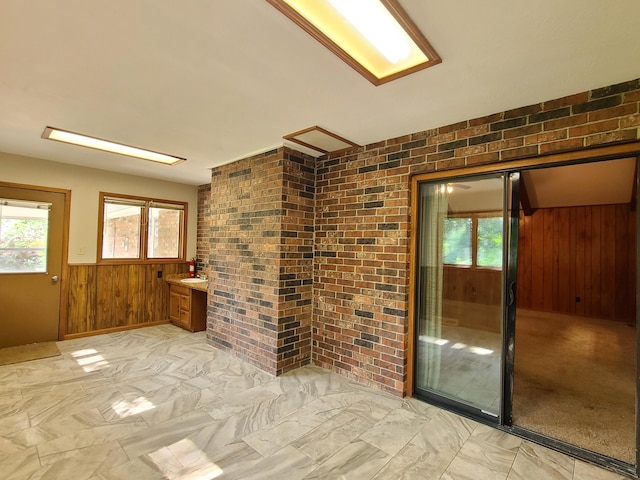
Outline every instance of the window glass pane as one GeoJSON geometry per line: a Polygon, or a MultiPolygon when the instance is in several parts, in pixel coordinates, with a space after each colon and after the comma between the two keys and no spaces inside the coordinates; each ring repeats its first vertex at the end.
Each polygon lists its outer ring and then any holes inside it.
{"type": "Polygon", "coordinates": [[[147,258],[179,258],[181,250],[182,215],[182,211],[171,208],[149,207],[149,223],[147,249],[147,258]]]}
{"type": "Polygon", "coordinates": [[[138,205],[133,205],[113,203],[105,203],[104,208],[102,258],[109,259],[127,259],[140,257],[140,232],[143,207],[138,205]]]}
{"type": "Polygon", "coordinates": [[[500,217],[480,217],[478,220],[478,228],[477,265],[483,267],[492,267],[501,268],[502,264],[502,248],[503,226],[503,219],[500,217]]]}
{"type": "Polygon", "coordinates": [[[43,203],[25,202],[16,200],[0,199],[0,273],[19,273],[46,272],[47,266],[47,253],[50,203],[43,203]]]}
{"type": "Polygon", "coordinates": [[[471,236],[472,226],[472,218],[451,217],[444,220],[443,260],[443,264],[458,265],[472,265],[472,240],[471,236]]]}

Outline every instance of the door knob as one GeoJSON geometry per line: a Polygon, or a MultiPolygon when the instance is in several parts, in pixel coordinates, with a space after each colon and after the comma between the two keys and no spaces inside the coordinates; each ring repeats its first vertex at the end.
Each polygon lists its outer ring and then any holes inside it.
{"type": "Polygon", "coordinates": [[[58,282],[59,278],[57,275],[55,275],[51,277],[52,282],[58,282]]]}

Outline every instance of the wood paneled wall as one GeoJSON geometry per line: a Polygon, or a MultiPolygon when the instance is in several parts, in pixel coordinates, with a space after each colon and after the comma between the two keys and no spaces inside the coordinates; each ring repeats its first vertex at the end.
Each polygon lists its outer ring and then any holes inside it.
{"type": "Polygon", "coordinates": [[[520,223],[518,271],[518,307],[527,309],[625,321],[635,318],[636,266],[636,215],[628,205],[593,206],[540,209],[531,216],[521,216],[520,223]]]}
{"type": "Polygon", "coordinates": [[[471,268],[447,266],[445,264],[443,275],[443,299],[449,300],[490,305],[501,305],[503,285],[502,284],[502,270],[498,270],[482,268],[471,268]]]}
{"type": "Polygon", "coordinates": [[[68,304],[65,338],[82,334],[114,329],[119,329],[168,320],[169,288],[164,277],[169,274],[186,272],[188,267],[182,263],[164,264],[96,265],[69,265],[68,304]],[[162,278],[158,278],[158,271],[162,271],[162,278]]]}

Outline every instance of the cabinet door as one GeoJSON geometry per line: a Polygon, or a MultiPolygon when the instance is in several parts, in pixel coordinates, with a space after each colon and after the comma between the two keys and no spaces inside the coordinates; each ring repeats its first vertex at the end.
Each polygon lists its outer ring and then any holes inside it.
{"type": "Polygon", "coordinates": [[[180,301],[182,296],[176,292],[170,291],[170,303],[169,316],[170,320],[176,322],[180,322],[180,301]]]}
{"type": "Polygon", "coordinates": [[[191,298],[190,294],[186,294],[188,295],[181,295],[180,298],[180,310],[189,312],[191,310],[190,305],[191,301],[190,303],[191,298]]]}
{"type": "Polygon", "coordinates": [[[190,313],[191,312],[182,310],[181,309],[180,314],[179,326],[188,330],[191,330],[191,318],[190,313]]]}

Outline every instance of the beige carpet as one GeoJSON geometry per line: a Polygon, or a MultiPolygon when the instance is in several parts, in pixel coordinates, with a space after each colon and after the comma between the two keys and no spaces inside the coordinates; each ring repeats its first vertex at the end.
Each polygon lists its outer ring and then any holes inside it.
{"type": "Polygon", "coordinates": [[[516,340],[513,410],[514,424],[628,463],[635,464],[635,382],[636,328],[623,323],[518,310],[516,340]]]}
{"type": "Polygon", "coordinates": [[[5,365],[61,355],[61,354],[55,342],[44,342],[20,346],[8,347],[0,349],[0,365],[5,365]]]}

